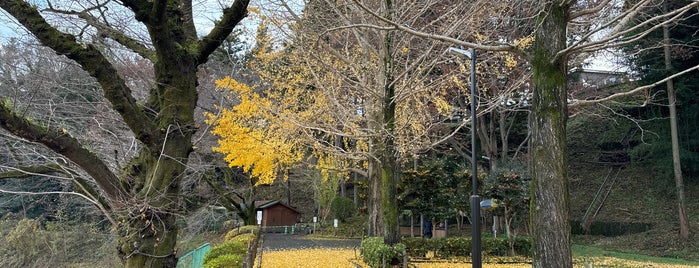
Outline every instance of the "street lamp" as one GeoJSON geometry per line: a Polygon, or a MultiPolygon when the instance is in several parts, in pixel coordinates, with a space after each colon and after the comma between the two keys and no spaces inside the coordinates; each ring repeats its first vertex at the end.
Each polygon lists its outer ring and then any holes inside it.
{"type": "Polygon", "coordinates": [[[482,266],[481,252],[480,211],[480,198],[477,191],[478,185],[476,159],[476,104],[475,106],[477,94],[475,89],[476,83],[476,68],[475,70],[476,58],[475,49],[466,50],[452,47],[450,47],[449,51],[461,54],[467,56],[471,61],[470,71],[471,83],[470,88],[471,100],[470,104],[471,112],[471,122],[472,126],[471,133],[472,155],[471,159],[472,171],[472,194],[470,198],[472,227],[472,268],[481,268],[482,266]]]}

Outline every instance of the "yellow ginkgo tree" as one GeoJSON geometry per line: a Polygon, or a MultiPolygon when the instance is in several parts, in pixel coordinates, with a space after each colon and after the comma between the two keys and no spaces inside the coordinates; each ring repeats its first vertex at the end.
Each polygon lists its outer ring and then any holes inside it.
{"type": "MultiPolygon", "coordinates": [[[[441,133],[435,131],[444,127],[444,122],[460,111],[459,103],[465,94],[455,94],[465,84],[457,78],[462,78],[466,72],[457,68],[445,44],[423,40],[404,34],[381,32],[346,25],[362,21],[351,11],[342,9],[329,2],[321,1],[305,7],[307,11],[293,26],[294,34],[276,48],[267,34],[258,35],[249,66],[255,70],[255,81],[248,86],[229,78],[219,81],[219,87],[230,89],[238,102],[234,107],[224,108],[218,118],[211,114],[211,123],[217,124],[213,133],[221,137],[217,151],[225,154],[228,162],[233,166],[241,166],[267,184],[299,163],[308,164],[310,168],[320,170],[317,177],[326,178],[346,177],[349,171],[364,175],[369,186],[367,206],[370,220],[370,235],[383,236],[388,243],[396,243],[398,235],[397,223],[396,182],[400,179],[401,165],[445,140],[470,122],[458,122],[456,129],[441,133]]],[[[419,19],[420,10],[411,10],[409,4],[392,6],[382,2],[378,7],[388,9],[386,16],[412,17],[419,19]]],[[[263,23],[260,32],[266,27],[263,23]]]]}
{"type": "Polygon", "coordinates": [[[298,143],[290,133],[295,127],[292,123],[277,122],[271,109],[272,102],[268,99],[262,97],[248,86],[229,77],[215,81],[218,87],[229,90],[239,98],[239,104],[231,108],[223,108],[218,115],[207,113],[208,118],[207,123],[215,125],[212,133],[219,136],[219,146],[213,148],[214,151],[224,154],[224,159],[232,167],[240,167],[254,177],[258,179],[256,184],[270,184],[274,182],[280,173],[286,175],[285,171],[301,160],[304,155],[298,143]]]}

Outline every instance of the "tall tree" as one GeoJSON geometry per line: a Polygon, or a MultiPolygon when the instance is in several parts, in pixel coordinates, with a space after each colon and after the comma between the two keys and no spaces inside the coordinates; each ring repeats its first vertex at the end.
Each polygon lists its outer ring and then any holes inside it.
{"type": "MultiPolygon", "coordinates": [[[[523,51],[532,65],[532,85],[533,100],[531,108],[530,125],[531,136],[530,151],[532,179],[531,218],[535,241],[535,254],[534,267],[572,267],[570,236],[568,189],[565,131],[568,107],[566,82],[569,61],[572,57],[621,46],[635,42],[652,31],[653,27],[647,30],[638,30],[652,24],[656,29],[669,22],[682,19],[682,15],[695,8],[699,3],[695,2],[684,4],[658,15],[649,17],[633,26],[629,26],[633,19],[643,12],[646,7],[654,5],[653,1],[635,1],[622,8],[614,1],[580,1],[568,0],[560,1],[538,0],[533,1],[502,1],[518,7],[515,13],[503,13],[496,16],[510,21],[535,22],[517,25],[530,29],[535,38],[532,51],[523,51]]],[[[470,42],[463,38],[424,32],[401,23],[382,19],[391,26],[386,30],[398,29],[419,36],[483,50],[498,51],[521,51],[511,42],[503,43],[496,39],[488,42],[470,42]]],[[[666,81],[666,78],[653,84],[603,98],[575,102],[574,105],[589,105],[640,92],[666,81]]],[[[377,18],[383,18],[359,0],[353,0],[361,9],[377,18]]],[[[697,68],[696,66],[671,76],[681,75],[697,68]]],[[[483,20],[493,21],[493,17],[482,17],[483,20]]]]}
{"type": "Polygon", "coordinates": [[[567,23],[570,18],[570,7],[574,1],[540,1],[538,8],[540,12],[536,20],[541,24],[535,32],[534,53],[532,60],[532,73],[533,100],[530,117],[530,130],[532,134],[530,144],[532,182],[531,193],[532,199],[531,218],[535,242],[535,258],[534,267],[572,267],[572,255],[570,245],[570,212],[568,196],[568,186],[566,150],[567,94],[567,55],[556,55],[567,48],[567,23]]]}
{"type": "MultiPolygon", "coordinates": [[[[665,80],[654,91],[666,90],[667,102],[663,99],[657,105],[650,105],[640,110],[640,116],[655,116],[659,113],[668,117],[669,121],[659,120],[662,124],[644,124],[648,127],[669,135],[669,140],[665,137],[651,145],[643,145],[659,151],[651,157],[664,166],[663,174],[674,177],[674,188],[676,196],[680,239],[687,240],[691,234],[690,225],[688,221],[684,182],[685,175],[690,178],[696,173],[696,158],[697,152],[688,141],[683,141],[683,137],[691,136],[697,127],[691,115],[696,112],[696,108],[691,103],[697,98],[696,91],[692,89],[694,77],[690,76],[680,77],[675,76],[665,80]],[[683,122],[682,127],[678,127],[678,121],[683,122]],[[668,132],[667,124],[671,125],[668,132]],[[666,111],[664,106],[669,107],[666,111]]],[[[672,74],[697,64],[698,53],[696,48],[697,40],[689,34],[696,31],[697,11],[693,10],[682,16],[682,21],[649,25],[643,28],[655,28],[656,30],[646,36],[639,43],[623,48],[626,52],[635,56],[628,60],[629,65],[641,76],[641,84],[653,84],[658,79],[672,74]]],[[[643,18],[656,16],[678,8],[689,3],[689,1],[664,1],[657,5],[647,7],[642,17],[637,21],[643,21],[643,18]]],[[[656,104],[655,100],[650,100],[650,104],[656,104]]],[[[662,94],[650,94],[658,96],[662,94]]]]}
{"type": "Polygon", "coordinates": [[[99,83],[104,95],[138,141],[139,154],[123,164],[119,170],[111,169],[107,163],[78,140],[60,129],[39,125],[4,103],[0,104],[0,125],[14,135],[44,146],[69,161],[69,165],[81,168],[95,183],[85,183],[84,179],[76,178],[83,192],[89,195],[100,195],[94,200],[115,223],[119,239],[117,249],[127,267],[174,267],[176,262],[175,246],[177,235],[176,218],[180,210],[180,185],[192,146],[192,135],[196,129],[194,111],[197,101],[197,70],[247,14],[248,0],[237,0],[223,9],[221,19],[208,34],[200,38],[195,29],[192,1],[131,1],[111,2],[82,8],[50,2],[47,7],[39,11],[37,6],[24,1],[1,0],[0,7],[14,18],[44,45],[76,62],[99,83]],[[137,99],[123,75],[97,45],[83,40],[102,40],[106,38],[132,51],[139,56],[152,62],[154,78],[150,92],[144,101],[137,99]],[[126,26],[146,31],[148,36],[136,36],[126,28],[118,28],[124,20],[112,16],[126,13],[139,24],[126,26]],[[59,14],[62,19],[56,20],[59,24],[52,25],[47,18],[59,14]],[[67,20],[77,26],[73,30],[67,20]]]}
{"type": "MultiPolygon", "coordinates": [[[[683,240],[688,240],[690,235],[690,229],[687,211],[684,182],[682,172],[680,156],[679,140],[677,120],[677,110],[675,90],[673,80],[671,79],[666,82],[669,112],[670,131],[672,150],[673,172],[675,181],[677,198],[678,216],[680,227],[679,237],[683,240]]],[[[669,72],[672,68],[670,49],[671,44],[670,35],[670,27],[667,23],[662,26],[663,34],[663,45],[664,63],[665,67],[669,72]]],[[[668,7],[668,1],[663,1],[663,11],[666,11],[668,7]]]]}

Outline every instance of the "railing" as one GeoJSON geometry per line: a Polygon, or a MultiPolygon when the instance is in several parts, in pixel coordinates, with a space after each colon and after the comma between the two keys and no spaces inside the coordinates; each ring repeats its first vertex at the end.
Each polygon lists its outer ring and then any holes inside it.
{"type": "Polygon", "coordinates": [[[206,243],[201,246],[193,250],[191,250],[180,256],[177,263],[177,268],[203,268],[203,262],[205,254],[210,251],[211,247],[209,243],[206,243]]]}

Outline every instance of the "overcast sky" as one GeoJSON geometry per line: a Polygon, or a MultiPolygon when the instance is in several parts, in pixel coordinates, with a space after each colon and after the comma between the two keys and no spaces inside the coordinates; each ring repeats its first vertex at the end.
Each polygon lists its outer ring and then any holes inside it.
{"type": "MultiPolygon", "coordinates": [[[[193,7],[197,31],[200,36],[207,34],[213,26],[213,22],[220,19],[222,7],[219,0],[202,0],[200,1],[194,1],[193,7]]],[[[20,38],[27,36],[26,30],[21,29],[17,22],[12,18],[7,13],[0,9],[0,44],[9,42],[12,37],[20,38]]],[[[585,61],[590,63],[585,69],[612,71],[622,71],[627,70],[612,63],[618,61],[612,53],[601,53],[585,61]]],[[[243,20],[242,27],[245,33],[245,39],[250,47],[254,41],[254,37],[259,19],[254,14],[243,20]]],[[[257,2],[257,8],[269,12],[275,12],[264,2],[257,2]]],[[[295,7],[300,10],[296,11],[300,13],[303,5],[301,4],[295,7]]],[[[291,2],[302,3],[302,1],[297,1],[293,0],[291,2]]],[[[229,6],[231,1],[225,1],[229,6]]]]}

